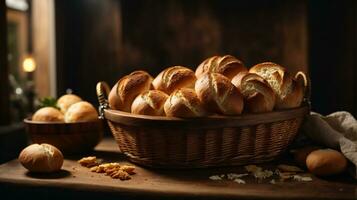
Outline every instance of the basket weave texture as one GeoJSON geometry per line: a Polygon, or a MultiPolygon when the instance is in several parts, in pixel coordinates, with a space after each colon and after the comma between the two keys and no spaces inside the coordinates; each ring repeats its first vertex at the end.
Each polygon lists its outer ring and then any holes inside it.
{"type": "Polygon", "coordinates": [[[285,150],[295,137],[304,117],[309,111],[308,106],[303,106],[299,108],[260,114],[249,114],[233,117],[216,116],[196,119],[184,119],[138,115],[112,110],[107,107],[106,95],[108,94],[109,88],[106,83],[100,82],[97,86],[98,97],[101,107],[102,116],[106,119],[113,135],[119,147],[121,152],[127,155],[130,161],[145,166],[159,168],[198,168],[241,165],[266,162],[276,159],[285,150]]]}

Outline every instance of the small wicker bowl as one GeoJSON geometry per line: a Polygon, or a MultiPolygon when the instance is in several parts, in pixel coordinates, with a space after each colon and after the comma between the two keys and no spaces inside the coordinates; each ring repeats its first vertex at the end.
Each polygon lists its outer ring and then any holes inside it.
{"type": "Polygon", "coordinates": [[[104,82],[97,83],[97,93],[100,106],[100,111],[101,117],[106,119],[121,152],[127,155],[130,161],[144,166],[158,168],[198,168],[241,165],[266,162],[276,159],[287,149],[289,144],[293,141],[304,118],[309,113],[309,106],[305,105],[298,108],[290,109],[259,114],[245,114],[237,116],[212,116],[201,118],[184,119],[180,118],[138,115],[110,109],[106,98],[109,91],[108,85],[104,82]]]}
{"type": "Polygon", "coordinates": [[[51,144],[55,146],[61,150],[65,154],[74,154],[83,153],[92,150],[98,144],[101,139],[103,135],[103,120],[99,120],[84,122],[69,123],[51,122],[35,122],[29,118],[24,120],[27,132],[31,139],[33,143],[46,143],[51,144]]]}

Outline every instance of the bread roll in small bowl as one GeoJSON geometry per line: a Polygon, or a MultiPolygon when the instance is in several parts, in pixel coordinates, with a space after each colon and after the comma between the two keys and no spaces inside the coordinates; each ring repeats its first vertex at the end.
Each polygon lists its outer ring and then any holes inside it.
{"type": "Polygon", "coordinates": [[[24,119],[24,121],[27,132],[29,136],[33,143],[47,143],[53,145],[59,149],[65,154],[76,154],[86,152],[91,150],[98,144],[102,137],[103,133],[103,120],[98,119],[89,121],[71,122],[68,123],[55,121],[54,122],[34,121],[30,118],[24,119]]]}
{"type": "Polygon", "coordinates": [[[101,117],[107,120],[112,133],[119,147],[121,152],[128,156],[131,161],[144,166],[156,168],[199,168],[223,166],[232,166],[266,162],[276,159],[281,153],[285,151],[296,135],[304,117],[309,111],[309,107],[306,101],[302,106],[295,108],[263,113],[244,114],[231,116],[217,115],[192,118],[182,118],[162,116],[155,116],[141,115],[110,109],[107,99],[110,90],[108,85],[104,82],[97,83],[97,93],[100,105],[101,117]]]}

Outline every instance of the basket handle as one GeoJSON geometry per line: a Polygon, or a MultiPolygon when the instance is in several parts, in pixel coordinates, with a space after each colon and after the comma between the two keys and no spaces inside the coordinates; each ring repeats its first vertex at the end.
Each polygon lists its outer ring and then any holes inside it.
{"type": "Polygon", "coordinates": [[[304,102],[308,104],[309,107],[311,107],[311,100],[310,102],[311,95],[311,82],[307,75],[303,72],[302,71],[298,71],[295,76],[295,81],[296,79],[299,83],[302,79],[304,87],[304,102]]]}
{"type": "Polygon", "coordinates": [[[96,91],[99,103],[99,117],[100,119],[104,119],[104,110],[109,108],[109,104],[107,99],[110,91],[110,87],[109,86],[106,82],[102,81],[100,82],[98,82],[96,86],[96,91]]]}

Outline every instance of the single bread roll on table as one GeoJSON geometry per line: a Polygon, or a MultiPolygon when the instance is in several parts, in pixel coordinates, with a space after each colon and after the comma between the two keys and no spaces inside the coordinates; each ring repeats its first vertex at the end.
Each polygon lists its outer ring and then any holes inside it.
{"type": "Polygon", "coordinates": [[[304,86],[296,81],[286,70],[286,69],[277,64],[270,62],[264,62],[266,63],[261,63],[254,66],[248,71],[251,73],[255,73],[259,75],[265,79],[270,84],[271,88],[275,91],[276,95],[276,103],[275,107],[279,109],[299,107],[303,99],[304,93],[304,86]]]}
{"type": "Polygon", "coordinates": [[[208,73],[219,73],[231,79],[237,74],[241,72],[245,72],[248,71],[247,69],[242,62],[233,56],[229,55],[224,55],[226,56],[215,56],[208,58],[201,63],[197,68],[195,73],[197,78],[200,78],[203,74],[208,73]]]}
{"type": "Polygon", "coordinates": [[[18,159],[25,168],[32,172],[39,172],[46,173],[58,171],[61,169],[63,162],[63,156],[61,152],[55,147],[49,144],[32,144],[21,151],[21,152],[18,159]]]}
{"type": "Polygon", "coordinates": [[[326,176],[338,174],[346,170],[347,164],[347,160],[342,153],[339,152],[335,150],[329,149],[321,149],[313,151],[307,156],[306,161],[306,165],[310,172],[317,175],[322,176],[326,176]]]}
{"type": "Polygon", "coordinates": [[[259,75],[246,72],[241,72],[233,78],[231,82],[238,88],[243,95],[245,100],[245,104],[244,106],[246,111],[254,113],[258,113],[272,111],[275,105],[275,93],[266,80],[259,76],[259,75]]]}
{"type": "Polygon", "coordinates": [[[131,112],[135,114],[149,115],[156,116],[161,116],[165,115],[164,110],[164,106],[166,99],[167,101],[168,96],[167,94],[161,91],[157,90],[149,90],[137,96],[133,102],[131,109],[131,112]]]}
{"type": "Polygon", "coordinates": [[[130,74],[125,76],[118,81],[112,89],[109,94],[108,99],[109,104],[112,109],[119,110],[127,112],[130,112],[132,103],[137,96],[142,93],[151,89],[152,85],[152,81],[153,79],[150,74],[144,71],[135,71],[130,74]]]}
{"type": "Polygon", "coordinates": [[[191,69],[181,66],[174,66],[166,69],[161,72],[153,81],[153,85],[156,90],[160,90],[164,92],[169,95],[175,90],[177,89],[184,88],[193,88],[196,80],[196,77],[194,73],[191,69]]]}
{"type": "Polygon", "coordinates": [[[200,101],[197,96],[194,90],[193,89],[185,88],[181,88],[183,89],[176,90],[172,93],[166,101],[164,105],[164,110],[167,116],[172,117],[199,117],[204,116],[207,114],[205,110],[203,108],[200,101]]]}
{"type": "Polygon", "coordinates": [[[93,121],[98,119],[98,115],[97,111],[93,106],[93,105],[88,102],[84,101],[81,101],[70,106],[65,115],[65,122],[68,123],[74,122],[89,121],[93,121]]]}
{"type": "Polygon", "coordinates": [[[206,73],[199,78],[196,82],[195,86],[195,90],[199,99],[207,110],[212,112],[219,113],[227,115],[237,115],[242,113],[243,107],[243,97],[237,88],[233,85],[229,79],[222,75],[217,73],[206,73]]]}
{"type": "Polygon", "coordinates": [[[67,109],[73,104],[81,101],[83,100],[78,96],[73,94],[68,94],[61,96],[57,101],[57,107],[59,107],[62,113],[66,113],[67,109]]]}
{"type": "Polygon", "coordinates": [[[47,122],[64,122],[64,117],[63,113],[59,110],[55,108],[51,107],[44,107],[36,111],[32,117],[32,121],[47,122]]]}

